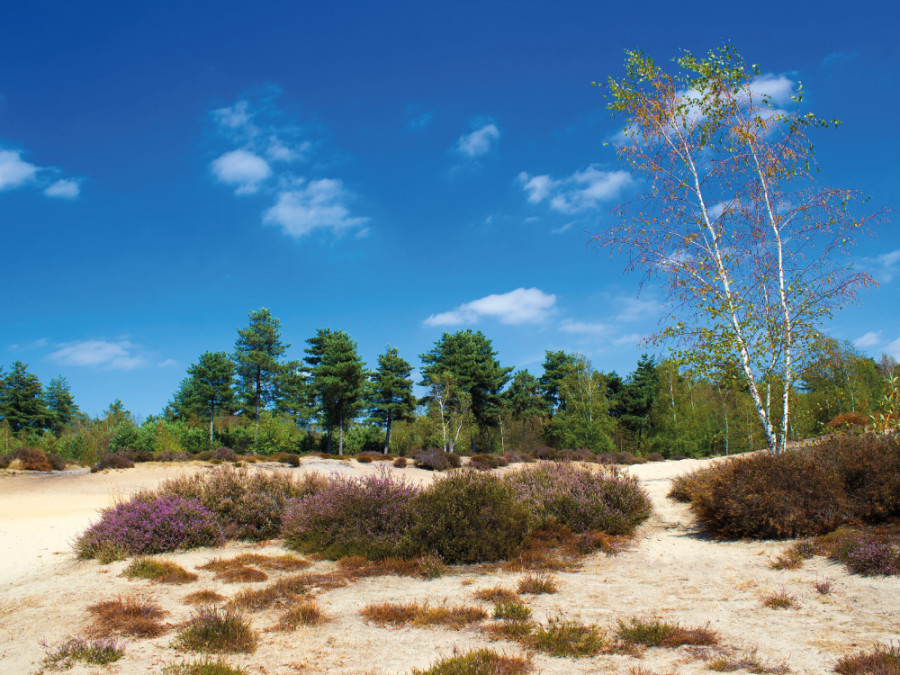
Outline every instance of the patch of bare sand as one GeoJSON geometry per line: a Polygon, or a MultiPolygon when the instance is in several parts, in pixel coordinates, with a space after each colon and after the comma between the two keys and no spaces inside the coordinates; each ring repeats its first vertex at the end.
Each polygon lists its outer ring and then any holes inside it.
{"type": "MultiPolygon", "coordinates": [[[[526,597],[537,620],[563,615],[613,631],[619,619],[659,617],[691,626],[708,624],[734,652],[756,649],[757,659],[768,665],[787,664],[794,673],[827,673],[840,655],[899,638],[900,579],[856,577],[818,557],[796,571],[773,571],[767,564],[786,544],[777,542],[716,542],[699,533],[687,507],[665,498],[670,478],[703,465],[705,461],[689,460],[629,467],[651,493],[655,515],[638,531],[633,547],[613,559],[600,554],[586,558],[579,571],[556,574],[561,586],[558,594],[526,597]],[[783,589],[798,598],[798,610],[774,610],[763,607],[761,597],[783,589]],[[818,595],[813,583],[828,578],[834,583],[831,595],[818,595]]],[[[13,475],[0,479],[0,673],[35,673],[44,655],[41,640],[54,644],[84,629],[89,620],[87,605],[129,593],[158,601],[169,614],[165,621],[177,625],[192,614],[182,599],[192,591],[207,587],[227,596],[259,584],[224,584],[197,567],[213,558],[248,551],[276,554],[285,552],[275,541],[262,545],[236,544],[163,556],[201,575],[199,581],[182,586],[163,586],[119,577],[126,563],[100,564],[75,559],[68,544],[97,517],[97,510],[176,474],[203,470],[201,465],[150,464],[104,474],[13,475]]],[[[252,655],[226,657],[231,664],[259,674],[324,673],[394,674],[421,668],[457,650],[490,646],[514,654],[523,650],[513,642],[492,642],[476,627],[460,630],[377,627],[362,620],[358,611],[368,603],[412,601],[490,606],[474,599],[475,589],[496,585],[514,588],[521,574],[464,569],[432,581],[394,576],[361,579],[344,587],[317,593],[317,601],[330,622],[288,633],[270,631],[279,614],[274,610],[248,615],[261,635],[260,648],[252,655]]],[[[652,673],[709,673],[705,663],[689,649],[647,649],[640,660],[627,656],[603,656],[587,659],[561,659],[534,654],[537,673],[625,673],[637,665],[652,673]]],[[[165,665],[194,659],[171,648],[174,630],[156,639],[127,641],[125,657],[102,672],[129,674],[160,672],[165,665]]],[[[306,459],[296,472],[317,471],[357,475],[374,473],[379,465],[306,459]]],[[[396,471],[417,482],[432,481],[432,473],[409,468],[396,471]]],[[[333,571],[334,563],[315,562],[309,572],[333,571]]],[[[97,672],[96,667],[74,667],[72,673],[97,672]]]]}

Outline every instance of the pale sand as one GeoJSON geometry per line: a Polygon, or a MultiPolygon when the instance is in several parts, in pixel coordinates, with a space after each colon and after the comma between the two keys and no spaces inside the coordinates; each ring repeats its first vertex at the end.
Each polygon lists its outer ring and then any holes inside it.
{"type": "MultiPolygon", "coordinates": [[[[665,498],[670,478],[704,464],[698,459],[631,467],[653,497],[655,514],[639,531],[632,549],[615,557],[589,556],[578,572],[559,573],[560,593],[527,598],[537,620],[561,615],[613,630],[618,619],[659,617],[687,625],[709,625],[732,650],[756,650],[756,657],[766,665],[788,664],[794,673],[829,673],[840,655],[900,640],[900,579],[850,576],[842,567],[816,557],[798,571],[773,571],[767,563],[786,546],[778,542],[715,542],[699,534],[688,508],[665,498]],[[774,610],[762,607],[761,596],[784,589],[798,598],[800,609],[774,610]],[[833,581],[831,595],[819,595],[813,583],[826,579],[833,581]]],[[[142,464],[134,469],[96,474],[78,473],[50,474],[0,473],[0,674],[36,673],[46,652],[41,642],[56,644],[88,623],[87,605],[128,593],[155,599],[171,614],[166,619],[173,624],[187,619],[191,610],[182,604],[184,595],[203,587],[231,596],[242,587],[212,581],[212,573],[195,569],[209,559],[248,550],[277,554],[285,552],[276,541],[264,546],[239,544],[163,556],[201,574],[200,581],[184,586],[163,586],[120,578],[125,562],[104,565],[75,559],[69,544],[97,517],[97,511],[119,499],[179,473],[203,470],[200,464],[142,464]]],[[[510,653],[523,653],[514,642],[491,642],[475,628],[460,630],[379,628],[363,621],[357,611],[370,602],[411,600],[479,604],[472,595],[478,588],[500,584],[514,589],[519,573],[453,573],[433,581],[390,576],[366,579],[318,595],[319,604],[331,620],[324,625],[289,633],[267,632],[278,616],[273,611],[250,615],[261,635],[260,648],[253,655],[225,657],[230,664],[244,666],[249,672],[269,675],[303,672],[378,674],[407,673],[459,650],[489,646],[510,653]]],[[[646,673],[710,673],[694,649],[647,649],[640,660],[626,655],[564,660],[534,653],[537,673],[626,673],[640,665],[646,673]]],[[[77,666],[68,672],[153,673],[170,664],[195,659],[172,648],[173,631],[154,640],[128,640],[124,659],[105,668],[77,666]]],[[[359,476],[376,471],[375,465],[306,459],[299,471],[333,471],[359,476]]],[[[417,483],[432,480],[432,473],[410,468],[397,470],[417,483]]],[[[333,563],[317,562],[311,571],[333,570],[333,563]]]]}

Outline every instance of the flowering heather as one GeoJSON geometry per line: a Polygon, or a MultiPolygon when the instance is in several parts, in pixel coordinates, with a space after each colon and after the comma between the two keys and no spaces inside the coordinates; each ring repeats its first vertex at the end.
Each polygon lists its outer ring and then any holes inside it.
{"type": "Polygon", "coordinates": [[[124,650],[121,644],[111,637],[92,640],[88,640],[78,637],[72,637],[57,647],[49,649],[44,661],[44,666],[49,668],[66,669],[71,668],[76,662],[80,662],[97,665],[103,665],[117,661],[123,656],[124,650]]]}
{"type": "Polygon", "coordinates": [[[94,558],[111,549],[134,555],[151,554],[205,546],[217,546],[223,543],[223,535],[213,515],[195,500],[173,497],[143,498],[121,503],[103,512],[100,520],[89,528],[77,541],[75,547],[80,558],[94,558]]]}
{"type": "Polygon", "coordinates": [[[381,471],[378,475],[358,478],[331,477],[316,493],[289,502],[283,517],[282,533],[288,544],[298,549],[319,551],[331,558],[359,555],[375,559],[404,555],[408,546],[408,533],[413,521],[410,503],[420,492],[419,488],[401,479],[396,479],[381,471]]]}
{"type": "Polygon", "coordinates": [[[538,527],[565,525],[575,532],[599,531],[614,535],[629,534],[650,515],[650,500],[645,491],[640,487],[636,478],[624,475],[613,469],[600,472],[568,463],[543,463],[510,475],[507,479],[522,503],[526,504],[538,522],[538,527]]]}

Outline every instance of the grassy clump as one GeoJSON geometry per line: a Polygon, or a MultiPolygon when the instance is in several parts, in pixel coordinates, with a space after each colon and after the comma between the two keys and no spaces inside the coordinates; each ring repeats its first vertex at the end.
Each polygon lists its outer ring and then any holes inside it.
{"type": "Polygon", "coordinates": [[[512,557],[523,548],[530,529],[530,515],[526,507],[518,500],[511,486],[494,475],[468,470],[460,470],[436,481],[414,499],[410,507],[416,518],[410,535],[417,549],[437,553],[445,562],[453,564],[496,561],[512,557]]]}
{"type": "Polygon", "coordinates": [[[244,568],[251,565],[259,568],[278,571],[298,571],[310,567],[309,562],[293,555],[270,556],[253,553],[243,553],[229,559],[215,558],[200,566],[199,569],[209,570],[217,573],[231,570],[244,568]]]}
{"type": "Polygon", "coordinates": [[[515,602],[520,600],[519,595],[514,591],[498,586],[480,589],[474,594],[477,599],[497,604],[503,602],[515,602]]]}
{"type": "Polygon", "coordinates": [[[557,592],[558,588],[556,580],[551,577],[542,574],[534,575],[529,574],[520,579],[517,589],[519,593],[535,595],[540,594],[553,594],[557,592]]]}
{"type": "Polygon", "coordinates": [[[49,648],[43,663],[44,667],[54,669],[69,669],[78,662],[94,665],[104,665],[118,661],[124,654],[124,648],[112,638],[106,638],[89,640],[78,637],[71,637],[55,648],[49,648]]]}
{"type": "Polygon", "coordinates": [[[189,594],[183,600],[184,604],[201,606],[221,603],[228,599],[227,597],[222,595],[217,592],[210,589],[202,589],[189,594]]]}
{"type": "Polygon", "coordinates": [[[278,630],[286,631],[295,630],[301,626],[314,626],[319,625],[327,621],[325,616],[321,611],[317,603],[313,600],[300,599],[291,604],[281,616],[277,625],[278,630]]]}
{"type": "Polygon", "coordinates": [[[635,477],[625,475],[612,468],[599,471],[569,463],[543,463],[510,475],[507,479],[521,502],[527,505],[539,528],[562,524],[577,533],[596,531],[614,535],[629,534],[650,515],[651,505],[649,496],[635,477]]]}
{"type": "Polygon", "coordinates": [[[774,609],[791,609],[796,608],[799,606],[794,596],[790,594],[783,588],[780,592],[769,594],[763,598],[763,602],[764,606],[774,609]]]}
{"type": "Polygon", "coordinates": [[[90,527],[76,542],[75,547],[79,558],[88,559],[108,554],[110,549],[133,555],[144,555],[207,546],[219,546],[224,541],[222,532],[211,513],[197,501],[174,496],[158,497],[141,496],[128,502],[123,502],[103,512],[99,521],[90,527]]]}
{"type": "Polygon", "coordinates": [[[835,666],[834,671],[842,675],[900,675],[900,647],[879,647],[873,651],[859,653],[855,655],[842,657],[835,666]]]}
{"type": "Polygon", "coordinates": [[[493,623],[483,626],[481,629],[495,639],[504,639],[518,642],[528,646],[536,627],[534,623],[530,621],[512,621],[508,620],[497,623],[493,623]]]}
{"type": "Polygon", "coordinates": [[[400,626],[407,625],[422,626],[439,625],[451,628],[461,628],[465,626],[488,618],[487,613],[481,608],[466,606],[451,607],[443,606],[432,607],[427,604],[423,605],[414,602],[405,604],[391,603],[370,604],[363,608],[360,613],[364,618],[378,625],[387,625],[400,626]]]}
{"type": "Polygon", "coordinates": [[[673,484],[673,494],[682,494],[690,499],[692,508],[700,521],[718,537],[729,539],[745,538],[776,539],[792,538],[825,534],[848,522],[876,523],[900,515],[900,436],[838,435],[822,441],[816,446],[775,455],[760,453],[716,463],[673,484]]]}
{"type": "Polygon", "coordinates": [[[282,515],[290,499],[301,498],[317,491],[325,479],[315,474],[308,474],[298,480],[286,472],[237,469],[226,464],[213,469],[189,476],[183,476],[166,481],[156,490],[159,495],[172,495],[199,501],[206,509],[214,515],[226,538],[259,541],[280,536],[282,515]]]}
{"type": "Polygon", "coordinates": [[[359,478],[332,477],[313,494],[301,499],[291,501],[283,515],[283,535],[288,545],[298,550],[321,552],[328,558],[336,559],[348,556],[361,556],[371,558],[407,557],[411,552],[408,534],[413,523],[412,501],[420,492],[419,488],[402,479],[398,479],[385,472],[377,475],[359,478]]]}
{"type": "Polygon", "coordinates": [[[669,623],[659,619],[647,620],[633,618],[628,622],[618,621],[617,637],[623,642],[651,647],[675,648],[683,645],[710,646],[718,644],[718,635],[707,628],[685,628],[676,623],[669,623]]]}
{"type": "Polygon", "coordinates": [[[538,627],[531,635],[528,644],[537,650],[561,657],[588,657],[596,655],[603,650],[605,643],[604,639],[597,627],[584,625],[574,621],[557,619],[551,621],[546,625],[538,627]]]}
{"type": "Polygon", "coordinates": [[[420,564],[418,560],[414,560],[398,558],[386,558],[378,560],[372,560],[362,556],[348,556],[337,561],[338,569],[345,573],[348,577],[357,578],[392,575],[401,576],[417,576],[421,574],[420,564]]]}
{"type": "Polygon", "coordinates": [[[503,655],[488,649],[480,649],[463,654],[441,659],[426,670],[414,669],[411,675],[524,675],[533,671],[533,667],[529,659],[515,656],[503,655]]]}
{"type": "Polygon", "coordinates": [[[140,558],[132,561],[123,571],[123,576],[132,579],[143,579],[166,584],[181,584],[190,583],[198,579],[198,575],[189,571],[169,560],[157,560],[146,558],[140,558]]]}
{"type": "Polygon", "coordinates": [[[283,606],[292,604],[315,588],[326,589],[341,587],[347,583],[346,578],[338,574],[298,574],[285,577],[263,588],[243,591],[235,595],[231,603],[233,607],[253,612],[263,610],[275,606],[283,606]]]}
{"type": "Polygon", "coordinates": [[[88,607],[88,611],[94,616],[92,630],[101,635],[119,634],[142,638],[150,638],[157,637],[165,632],[166,628],[159,620],[166,614],[157,604],[150,602],[143,602],[133,597],[120,598],[100,602],[88,607]]]}
{"type": "Polygon", "coordinates": [[[163,675],[248,675],[247,671],[243,669],[230,666],[225,662],[220,659],[215,661],[205,659],[202,661],[198,661],[187,663],[171,665],[163,669],[163,675]]]}
{"type": "Polygon", "coordinates": [[[494,609],[494,618],[507,621],[516,621],[520,622],[528,620],[531,616],[531,610],[520,601],[512,600],[502,601],[496,603],[494,609]]]}
{"type": "Polygon", "coordinates": [[[222,609],[214,607],[203,607],[195,613],[184,630],[180,632],[175,643],[177,647],[191,651],[221,653],[250,653],[256,650],[257,637],[247,621],[238,613],[230,609],[222,609]]]}

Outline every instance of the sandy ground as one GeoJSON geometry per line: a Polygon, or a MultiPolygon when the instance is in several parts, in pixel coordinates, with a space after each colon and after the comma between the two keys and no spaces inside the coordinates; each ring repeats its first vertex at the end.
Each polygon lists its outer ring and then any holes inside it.
{"type": "MultiPolygon", "coordinates": [[[[765,666],[787,665],[794,673],[827,674],[841,655],[900,640],[900,579],[851,576],[841,567],[817,557],[797,571],[772,571],[768,562],[786,546],[777,542],[716,542],[699,532],[687,507],[665,498],[670,478],[704,464],[700,459],[631,466],[653,498],[654,516],[639,529],[632,549],[612,558],[602,554],[586,557],[580,570],[556,574],[561,590],[554,595],[528,596],[536,620],[562,616],[613,630],[620,619],[658,617],[692,626],[708,626],[719,633],[728,655],[752,653],[765,666]],[[783,590],[798,598],[798,609],[774,610],[762,606],[762,596],[783,590]],[[828,579],[834,589],[828,596],[817,593],[814,583],[828,579]]],[[[192,610],[182,603],[188,593],[206,587],[230,597],[247,585],[222,584],[197,567],[213,558],[248,551],[283,554],[278,541],[262,545],[240,544],[162,556],[200,574],[199,581],[183,586],[163,586],[119,577],[126,563],[101,564],[76,560],[69,545],[97,516],[97,511],[132,493],[180,473],[204,470],[201,465],[143,464],[134,469],[92,475],[83,471],[52,474],[0,473],[0,674],[38,673],[45,653],[44,642],[53,645],[83,630],[88,622],[87,605],[129,594],[156,600],[168,613],[172,625],[188,619],[192,610]]],[[[287,633],[268,631],[277,614],[265,611],[251,616],[261,634],[260,647],[252,656],[227,656],[228,663],[258,674],[315,673],[402,674],[458,651],[487,646],[513,654],[523,650],[513,642],[492,642],[476,627],[460,630],[377,627],[362,620],[358,611],[370,602],[405,601],[491,606],[472,598],[478,588],[501,585],[514,589],[521,574],[465,570],[432,581],[392,576],[361,579],[343,588],[320,592],[316,598],[330,620],[322,626],[287,633]]],[[[641,667],[646,675],[709,673],[701,650],[683,647],[676,649],[646,649],[641,656],[601,656],[584,659],[564,659],[533,654],[537,673],[630,673],[641,667]]],[[[125,658],[109,666],[75,667],[70,673],[158,673],[167,665],[195,659],[171,647],[173,631],[156,639],[127,641],[125,658]]],[[[302,467],[285,471],[336,471],[356,475],[376,471],[372,465],[306,459],[302,467]]],[[[431,473],[410,468],[398,470],[418,483],[433,479],[431,473]]],[[[310,571],[331,571],[334,563],[316,562],[310,571]]]]}

